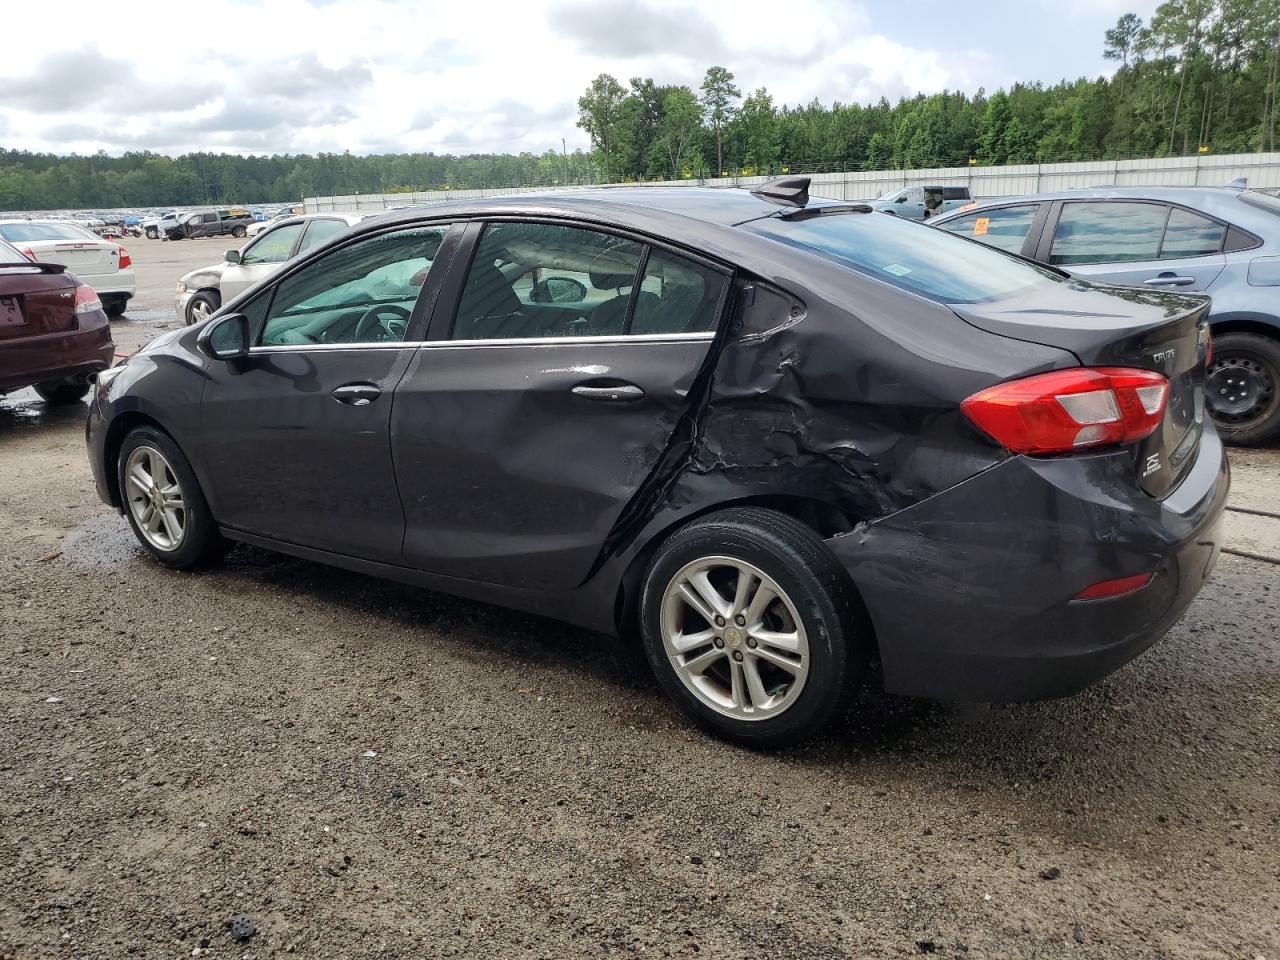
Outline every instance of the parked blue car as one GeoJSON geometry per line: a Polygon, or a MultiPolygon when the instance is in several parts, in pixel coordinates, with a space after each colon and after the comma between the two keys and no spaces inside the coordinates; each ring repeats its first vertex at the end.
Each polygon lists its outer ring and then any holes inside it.
{"type": "Polygon", "coordinates": [[[1227,440],[1238,445],[1255,445],[1280,438],[1280,197],[1251,189],[1242,180],[1220,187],[1152,188],[1105,187],[1074,190],[991,202],[929,220],[931,225],[1090,279],[1180,292],[1203,291],[1212,295],[1213,358],[1206,380],[1206,407],[1227,440]]]}

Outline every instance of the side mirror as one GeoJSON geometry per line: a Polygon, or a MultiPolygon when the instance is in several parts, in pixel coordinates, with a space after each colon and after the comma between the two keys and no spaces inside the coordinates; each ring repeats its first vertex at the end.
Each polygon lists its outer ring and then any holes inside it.
{"type": "Polygon", "coordinates": [[[533,287],[530,296],[531,301],[537,303],[578,303],[586,299],[587,289],[584,284],[574,278],[564,277],[550,277],[539,281],[533,287]]]}
{"type": "Polygon", "coordinates": [[[235,249],[229,249],[224,253],[224,258],[227,263],[233,264],[237,264],[241,263],[241,254],[239,250],[235,249]]]}
{"type": "Polygon", "coordinates": [[[250,345],[250,332],[248,319],[245,315],[236,313],[218,318],[204,328],[197,338],[197,344],[201,351],[213,359],[231,361],[242,359],[248,356],[250,345]]]}

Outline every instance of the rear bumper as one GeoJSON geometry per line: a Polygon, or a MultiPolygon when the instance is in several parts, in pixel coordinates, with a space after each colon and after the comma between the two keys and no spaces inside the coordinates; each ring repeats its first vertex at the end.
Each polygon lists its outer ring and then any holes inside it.
{"type": "Polygon", "coordinates": [[[114,348],[107,317],[100,311],[79,316],[80,329],[5,342],[0,351],[0,393],[39,383],[91,375],[113,364],[114,348]]]}
{"type": "Polygon", "coordinates": [[[887,691],[955,700],[1020,701],[1074,694],[1119,667],[1163,636],[1179,619],[1210,574],[1221,545],[1221,520],[1229,485],[1229,468],[1217,432],[1206,429],[1194,467],[1168,497],[1158,502],[1135,489],[1132,453],[1122,452],[1055,459],[1015,457],[917,505],[828,542],[858,585],[875,628],[887,691]],[[1095,582],[1147,572],[1155,576],[1144,589],[1113,599],[1077,603],[1070,599],[1095,582]]]}
{"type": "Polygon", "coordinates": [[[136,290],[136,279],[132,268],[126,268],[111,274],[95,275],[77,274],[78,278],[91,287],[101,296],[122,296],[127,299],[134,297],[136,290]]]}

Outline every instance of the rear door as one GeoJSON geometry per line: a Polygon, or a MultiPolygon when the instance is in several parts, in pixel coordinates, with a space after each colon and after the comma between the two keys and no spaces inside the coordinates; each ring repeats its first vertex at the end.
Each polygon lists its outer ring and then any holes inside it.
{"type": "Polygon", "coordinates": [[[1051,229],[1045,231],[1039,258],[1070,272],[1093,279],[1184,292],[1207,290],[1225,267],[1225,256],[1221,253],[1228,226],[1185,208],[1149,201],[1111,200],[1062,201],[1051,229]]]}
{"type": "Polygon", "coordinates": [[[201,399],[203,450],[220,521],[245,532],[340,554],[393,563],[401,560],[404,520],[394,471],[389,431],[393,392],[418,346],[440,267],[447,265],[446,224],[399,228],[362,236],[278,280],[247,305],[255,344],[246,360],[210,362],[201,399]]]}
{"type": "Polygon", "coordinates": [[[240,251],[240,263],[226,265],[222,270],[219,286],[223,302],[228,302],[252,286],[276,272],[282,264],[292,257],[304,227],[302,222],[281,226],[260,234],[240,251]]]}
{"type": "Polygon", "coordinates": [[[418,352],[396,394],[391,435],[406,518],[405,558],[415,567],[450,576],[546,593],[566,591],[584,581],[619,515],[653,469],[687,403],[687,394],[709,349],[731,289],[730,274],[718,266],[634,239],[567,224],[506,222],[471,226],[468,238],[475,251],[466,270],[454,270],[452,298],[433,316],[431,340],[418,352]],[[574,290],[564,277],[585,288],[577,303],[534,298],[534,289],[574,290]]]}
{"type": "Polygon", "coordinates": [[[1028,203],[992,208],[984,208],[951,218],[936,225],[940,229],[972,239],[1011,253],[1033,256],[1042,230],[1044,204],[1028,203]]]}

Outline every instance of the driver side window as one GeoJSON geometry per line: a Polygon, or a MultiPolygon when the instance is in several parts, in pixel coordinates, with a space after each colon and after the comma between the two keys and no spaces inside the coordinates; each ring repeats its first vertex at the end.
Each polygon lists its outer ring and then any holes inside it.
{"type": "Polygon", "coordinates": [[[375,235],[335,250],[281,281],[274,293],[259,345],[270,346],[399,342],[405,340],[410,317],[449,226],[435,224],[375,235]]]}

